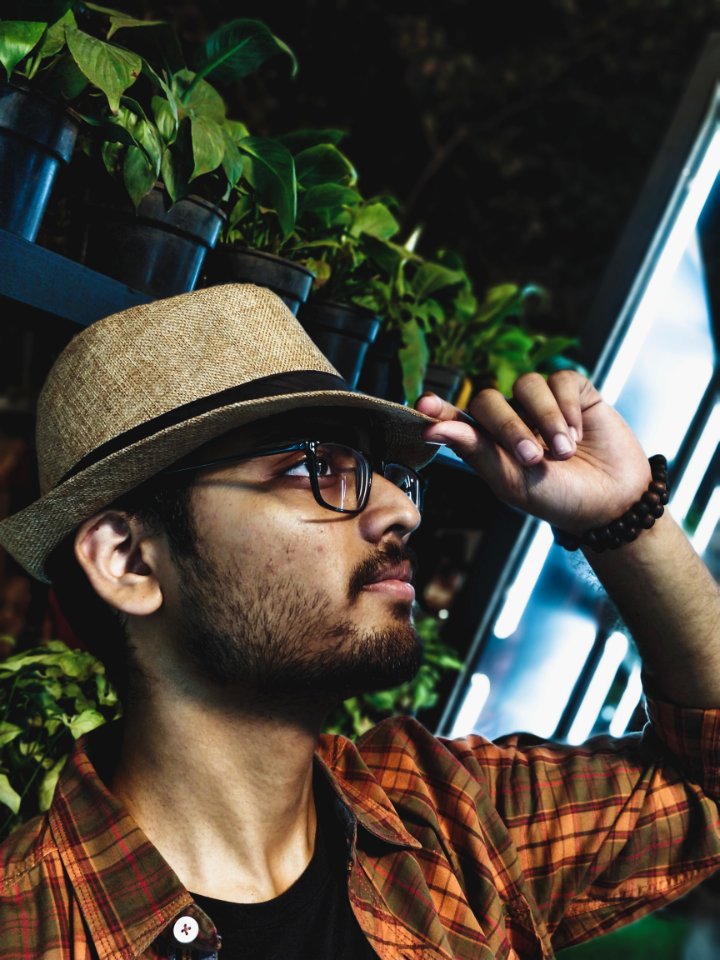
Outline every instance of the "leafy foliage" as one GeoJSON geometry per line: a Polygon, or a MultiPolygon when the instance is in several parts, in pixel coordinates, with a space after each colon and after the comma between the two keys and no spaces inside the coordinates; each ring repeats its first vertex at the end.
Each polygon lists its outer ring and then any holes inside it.
{"type": "Polygon", "coordinates": [[[59,641],[50,641],[43,647],[15,654],[0,664],[0,839],[7,835],[15,826],[49,807],[58,778],[74,740],[119,715],[118,698],[108,683],[103,666],[89,653],[71,649],[59,641]]]}
{"type": "Polygon", "coordinates": [[[416,618],[416,629],[423,645],[423,662],[416,676],[411,680],[391,690],[358,695],[345,701],[330,717],[325,728],[326,732],[344,735],[353,738],[360,736],[381,720],[397,715],[414,715],[436,705],[438,696],[437,688],[444,672],[461,670],[462,664],[451,648],[441,643],[438,638],[439,623],[433,616],[421,615],[416,618]]]}

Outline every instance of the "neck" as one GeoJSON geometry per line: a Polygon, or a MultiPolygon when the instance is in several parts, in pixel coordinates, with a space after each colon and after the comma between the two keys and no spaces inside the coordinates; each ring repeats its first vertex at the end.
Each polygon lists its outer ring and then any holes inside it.
{"type": "Polygon", "coordinates": [[[210,897],[244,903],[262,902],[278,896],[300,876],[313,855],[316,822],[312,783],[313,758],[322,716],[311,717],[297,706],[276,711],[239,709],[243,694],[214,691],[203,698],[191,697],[157,681],[145,699],[129,705],[125,718],[125,733],[120,760],[113,778],[112,789],[147,836],[171,866],[187,889],[210,897]]]}

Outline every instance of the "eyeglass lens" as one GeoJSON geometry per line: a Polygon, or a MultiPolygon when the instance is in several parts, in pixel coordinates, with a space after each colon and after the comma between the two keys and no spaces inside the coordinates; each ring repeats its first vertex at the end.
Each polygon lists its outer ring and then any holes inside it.
{"type": "MultiPolygon", "coordinates": [[[[351,448],[340,444],[330,443],[322,443],[317,446],[315,455],[317,467],[317,483],[320,496],[327,505],[339,510],[358,510],[361,506],[367,484],[369,466],[362,456],[351,448]]],[[[404,492],[419,509],[421,505],[421,486],[418,476],[408,468],[395,463],[385,465],[384,476],[404,492]]]]}

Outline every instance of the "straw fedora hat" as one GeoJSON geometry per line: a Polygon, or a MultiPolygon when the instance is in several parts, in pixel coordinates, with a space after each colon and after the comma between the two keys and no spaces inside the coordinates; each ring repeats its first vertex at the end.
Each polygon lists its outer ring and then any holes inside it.
{"type": "Polygon", "coordinates": [[[202,444],[235,427],[297,407],[327,406],[360,408],[375,415],[391,458],[417,468],[429,462],[438,448],[421,440],[421,429],[433,420],[409,408],[351,390],[309,337],[284,303],[267,289],[245,284],[217,286],[137,306],[100,320],[76,335],[53,365],[38,399],[36,440],[41,498],[0,523],[0,542],[34,577],[49,583],[44,567],[52,551],[84,520],[202,444]]]}

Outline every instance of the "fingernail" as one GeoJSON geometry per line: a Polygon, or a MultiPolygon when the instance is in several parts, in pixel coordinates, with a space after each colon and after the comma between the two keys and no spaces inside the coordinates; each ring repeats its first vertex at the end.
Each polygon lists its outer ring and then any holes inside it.
{"type": "Polygon", "coordinates": [[[552,443],[553,450],[556,455],[561,456],[571,452],[572,450],[572,444],[569,438],[563,434],[559,433],[554,436],[552,443]]]}
{"type": "Polygon", "coordinates": [[[568,430],[570,436],[575,443],[579,442],[578,441],[578,432],[574,426],[570,426],[568,430]]]}
{"type": "Polygon", "coordinates": [[[520,458],[524,463],[529,464],[537,460],[542,451],[531,441],[526,439],[519,442],[516,447],[517,452],[520,458]]]}

